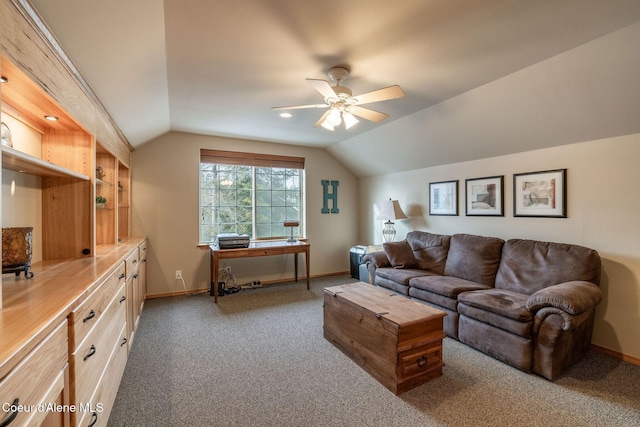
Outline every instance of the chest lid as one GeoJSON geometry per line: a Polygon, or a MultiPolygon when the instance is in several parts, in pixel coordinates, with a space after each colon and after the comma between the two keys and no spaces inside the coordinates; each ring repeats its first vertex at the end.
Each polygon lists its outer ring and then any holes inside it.
{"type": "Polygon", "coordinates": [[[363,282],[348,284],[325,288],[325,292],[361,308],[371,312],[401,327],[423,322],[427,320],[441,318],[447,314],[444,312],[423,304],[405,298],[398,294],[393,293],[363,282]]]}

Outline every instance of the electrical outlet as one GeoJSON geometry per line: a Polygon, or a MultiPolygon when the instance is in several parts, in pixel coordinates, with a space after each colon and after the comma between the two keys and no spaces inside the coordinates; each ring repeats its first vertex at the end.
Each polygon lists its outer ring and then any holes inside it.
{"type": "Polygon", "coordinates": [[[183,279],[182,272],[181,270],[176,270],[175,275],[176,280],[181,280],[183,279]]]}

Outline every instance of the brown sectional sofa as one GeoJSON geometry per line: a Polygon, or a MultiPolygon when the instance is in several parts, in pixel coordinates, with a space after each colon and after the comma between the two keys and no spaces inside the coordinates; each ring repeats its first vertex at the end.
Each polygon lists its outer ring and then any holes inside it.
{"type": "Polygon", "coordinates": [[[445,334],[526,372],[533,372],[552,381],[589,350],[596,305],[603,299],[600,287],[601,261],[597,251],[582,246],[520,239],[503,240],[498,238],[466,234],[442,235],[421,231],[411,231],[403,241],[384,244],[384,251],[369,253],[364,258],[372,283],[443,310],[447,313],[444,324],[445,334]]]}

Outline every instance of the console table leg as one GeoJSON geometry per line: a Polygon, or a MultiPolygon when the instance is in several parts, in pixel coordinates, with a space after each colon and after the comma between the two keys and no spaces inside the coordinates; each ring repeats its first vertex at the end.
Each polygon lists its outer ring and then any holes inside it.
{"type": "Polygon", "coordinates": [[[211,262],[212,268],[211,276],[212,280],[212,286],[211,293],[214,297],[214,303],[218,303],[218,281],[219,265],[219,261],[218,257],[214,254],[212,254],[212,258],[211,262]]]}
{"type": "Polygon", "coordinates": [[[307,288],[308,291],[310,288],[310,264],[309,266],[310,260],[310,249],[311,248],[307,247],[305,253],[306,274],[307,288]]]}

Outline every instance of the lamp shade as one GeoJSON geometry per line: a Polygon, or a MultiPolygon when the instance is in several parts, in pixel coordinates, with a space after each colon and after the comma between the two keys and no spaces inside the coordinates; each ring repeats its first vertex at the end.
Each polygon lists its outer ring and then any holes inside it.
{"type": "Polygon", "coordinates": [[[389,199],[381,203],[379,214],[377,219],[382,220],[389,220],[404,219],[408,218],[401,208],[398,201],[389,199]]]}

